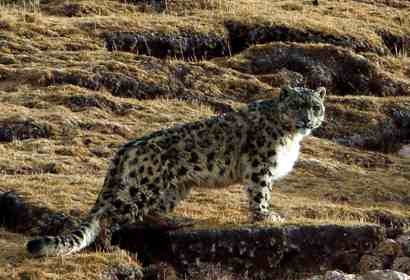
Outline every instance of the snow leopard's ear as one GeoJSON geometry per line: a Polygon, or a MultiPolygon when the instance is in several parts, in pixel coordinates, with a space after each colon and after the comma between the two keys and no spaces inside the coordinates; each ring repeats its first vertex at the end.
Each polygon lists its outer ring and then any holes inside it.
{"type": "Polygon", "coordinates": [[[279,101],[283,101],[287,98],[292,95],[294,91],[292,87],[288,86],[283,86],[280,92],[279,99],[279,101]]]}
{"type": "Polygon", "coordinates": [[[326,95],[326,91],[325,87],[319,87],[315,92],[317,93],[322,100],[324,100],[326,95]]]}

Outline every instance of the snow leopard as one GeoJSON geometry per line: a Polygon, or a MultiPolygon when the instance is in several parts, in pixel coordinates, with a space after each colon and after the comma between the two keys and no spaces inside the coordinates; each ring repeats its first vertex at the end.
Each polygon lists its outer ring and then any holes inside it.
{"type": "Polygon", "coordinates": [[[207,119],[179,125],[174,127],[160,130],[131,141],[120,147],[112,160],[100,192],[94,206],[79,227],[68,233],[53,237],[48,236],[30,241],[27,245],[28,251],[35,256],[60,256],[76,252],[88,246],[95,241],[101,232],[102,223],[109,225],[122,225],[142,221],[146,219],[155,220],[160,219],[173,210],[190,192],[191,188],[224,188],[238,183],[245,187],[249,200],[250,222],[275,221],[284,219],[272,209],[271,195],[274,182],[287,175],[293,168],[299,154],[301,141],[323,123],[325,114],[324,102],[326,91],[323,87],[314,90],[309,88],[284,86],[278,95],[266,100],[252,102],[239,109],[207,119]]]}

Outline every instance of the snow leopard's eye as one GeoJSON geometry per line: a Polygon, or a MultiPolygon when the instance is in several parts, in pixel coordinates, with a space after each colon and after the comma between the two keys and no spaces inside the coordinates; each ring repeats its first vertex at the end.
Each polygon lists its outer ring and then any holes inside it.
{"type": "Polygon", "coordinates": [[[317,113],[321,112],[321,107],[318,105],[313,105],[312,108],[313,111],[317,113]]]}

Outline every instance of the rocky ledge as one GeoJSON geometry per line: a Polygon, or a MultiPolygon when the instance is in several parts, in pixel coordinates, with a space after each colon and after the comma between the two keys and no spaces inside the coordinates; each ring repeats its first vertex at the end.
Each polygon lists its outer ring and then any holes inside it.
{"type": "Polygon", "coordinates": [[[148,226],[130,225],[115,233],[113,239],[113,244],[132,252],[138,252],[139,259],[143,261],[145,265],[163,262],[171,264],[179,274],[186,275],[193,267],[211,263],[221,264],[226,270],[234,273],[252,275],[252,279],[270,279],[274,276],[282,279],[289,276],[320,271],[324,269],[340,269],[350,272],[357,271],[360,260],[365,253],[374,249],[384,238],[384,232],[382,228],[374,225],[354,225],[350,226],[334,225],[294,225],[272,226],[247,226],[229,229],[200,229],[186,228],[170,231],[162,226],[148,226]]]}

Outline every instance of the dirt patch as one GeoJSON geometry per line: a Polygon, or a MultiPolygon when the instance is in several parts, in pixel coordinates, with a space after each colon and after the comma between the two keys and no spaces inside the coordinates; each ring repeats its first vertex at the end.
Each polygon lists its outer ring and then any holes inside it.
{"type": "Polygon", "coordinates": [[[377,46],[368,41],[356,39],[356,38],[346,35],[327,34],[323,32],[310,29],[299,29],[283,25],[277,25],[270,23],[263,23],[247,24],[236,21],[226,21],[225,25],[228,32],[232,53],[237,53],[255,44],[264,44],[274,42],[288,42],[311,43],[325,43],[352,49],[357,52],[373,52],[379,54],[386,54],[386,49],[382,46],[377,46]]]}
{"type": "Polygon", "coordinates": [[[112,32],[104,33],[105,43],[106,48],[111,51],[125,51],[162,58],[168,57],[188,60],[207,59],[226,56],[230,54],[228,45],[224,37],[216,34],[206,34],[189,31],[177,33],[143,32],[112,32]]]}
{"type": "Polygon", "coordinates": [[[410,92],[410,82],[393,79],[379,69],[380,68],[364,57],[342,48],[326,45],[316,45],[289,43],[273,43],[271,44],[261,45],[252,47],[240,54],[225,60],[218,60],[219,64],[223,66],[232,68],[236,70],[265,78],[267,74],[276,73],[284,69],[301,74],[304,78],[303,83],[309,87],[314,88],[321,86],[325,86],[332,94],[341,95],[361,95],[384,96],[395,96],[408,95],[410,92]]]}

